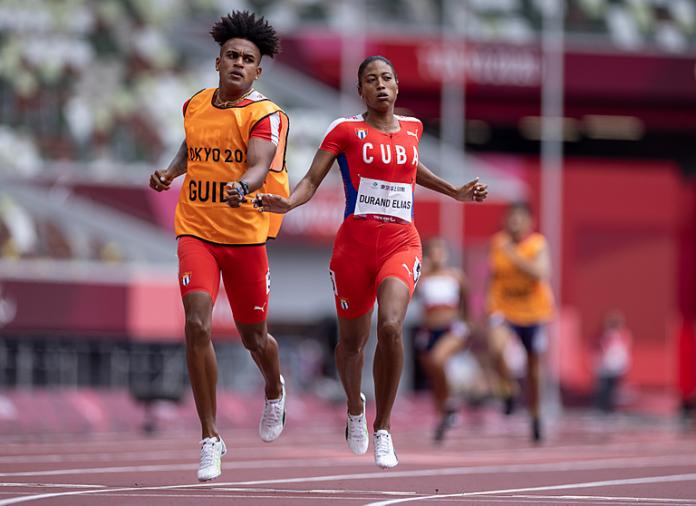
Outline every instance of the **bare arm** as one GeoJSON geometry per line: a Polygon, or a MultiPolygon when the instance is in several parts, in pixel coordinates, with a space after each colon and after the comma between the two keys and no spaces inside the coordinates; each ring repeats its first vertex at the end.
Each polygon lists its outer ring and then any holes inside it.
{"type": "Polygon", "coordinates": [[[296,186],[288,198],[284,198],[280,196],[272,194],[259,194],[254,204],[260,210],[278,213],[285,213],[309,201],[315,193],[317,189],[328,173],[336,157],[333,153],[319,149],[316,153],[308,171],[302,179],[296,186]]]}
{"type": "Polygon", "coordinates": [[[416,183],[421,186],[453,198],[456,192],[456,188],[452,184],[441,178],[428,169],[422,162],[419,162],[416,175],[416,183]]]}
{"type": "Polygon", "coordinates": [[[247,169],[239,180],[228,184],[225,189],[225,193],[227,204],[232,207],[239,207],[241,203],[246,202],[246,193],[250,193],[256,191],[263,185],[276,152],[277,148],[275,144],[268,140],[257,137],[250,137],[247,149],[247,158],[248,162],[247,169]],[[246,183],[248,192],[244,190],[243,186],[240,182],[246,183]]]}
{"type": "Polygon", "coordinates": [[[475,201],[480,202],[486,199],[487,195],[487,185],[479,183],[477,178],[460,187],[456,187],[447,181],[433,173],[421,162],[419,162],[416,175],[416,184],[445,195],[460,201],[475,201]]]}
{"type": "Polygon", "coordinates": [[[531,277],[537,280],[548,280],[550,276],[550,257],[546,243],[533,259],[526,259],[519,255],[512,245],[512,241],[503,246],[503,249],[510,260],[515,266],[531,277]]]}
{"type": "Polygon", "coordinates": [[[247,183],[250,192],[256,191],[263,185],[276,152],[277,146],[270,141],[257,137],[250,137],[247,150],[248,166],[247,170],[240,179],[247,183]]]}
{"type": "Polygon", "coordinates": [[[188,150],[185,139],[165,171],[156,170],[151,174],[149,184],[151,188],[159,192],[169,190],[172,181],[177,177],[186,173],[187,169],[188,150]]]}

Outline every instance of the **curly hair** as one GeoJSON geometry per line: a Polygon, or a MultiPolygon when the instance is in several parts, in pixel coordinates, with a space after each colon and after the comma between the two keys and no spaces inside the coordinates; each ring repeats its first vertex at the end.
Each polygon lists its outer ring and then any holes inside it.
{"type": "Polygon", "coordinates": [[[279,53],[280,49],[280,40],[274,28],[261,16],[257,18],[255,14],[248,11],[235,11],[223,17],[213,25],[210,33],[213,39],[222,47],[229,39],[236,38],[246,39],[257,46],[262,56],[266,55],[273,57],[279,53]]]}

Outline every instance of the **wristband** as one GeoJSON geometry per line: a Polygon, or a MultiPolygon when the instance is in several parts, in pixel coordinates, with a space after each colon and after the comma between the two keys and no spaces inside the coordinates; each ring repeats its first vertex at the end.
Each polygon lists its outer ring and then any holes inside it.
{"type": "Polygon", "coordinates": [[[242,192],[242,197],[244,197],[250,193],[249,186],[245,181],[241,180],[239,180],[238,183],[243,193],[242,192]]]}

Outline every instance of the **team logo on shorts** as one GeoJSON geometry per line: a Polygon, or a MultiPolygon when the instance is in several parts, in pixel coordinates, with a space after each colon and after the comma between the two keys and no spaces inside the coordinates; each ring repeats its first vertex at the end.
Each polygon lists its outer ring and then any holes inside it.
{"type": "Polygon", "coordinates": [[[348,310],[349,306],[349,304],[347,300],[345,299],[340,299],[340,306],[344,311],[348,310]]]}
{"type": "Polygon", "coordinates": [[[190,284],[191,276],[191,272],[186,272],[182,275],[181,282],[183,286],[187,286],[190,284]]]}
{"type": "Polygon", "coordinates": [[[367,129],[360,128],[356,128],[355,131],[356,134],[359,139],[362,140],[366,138],[368,133],[367,129]]]}
{"type": "Polygon", "coordinates": [[[415,256],[415,260],[413,270],[414,286],[416,282],[417,283],[420,277],[421,273],[421,262],[419,258],[415,256]]]}

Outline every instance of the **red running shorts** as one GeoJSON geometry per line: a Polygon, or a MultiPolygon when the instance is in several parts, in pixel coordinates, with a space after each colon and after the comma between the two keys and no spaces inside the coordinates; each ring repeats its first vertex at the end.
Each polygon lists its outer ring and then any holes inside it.
{"type": "Polygon", "coordinates": [[[245,324],[259,323],[266,320],[267,316],[270,287],[270,276],[265,245],[221,245],[208,242],[192,236],[181,236],[178,240],[177,252],[179,260],[179,285],[182,298],[192,292],[206,291],[215,302],[218,293],[221,273],[227,295],[235,322],[245,324]]]}
{"type": "Polygon", "coordinates": [[[380,221],[378,217],[357,218],[349,215],[337,233],[330,265],[330,272],[338,317],[351,319],[361,316],[371,310],[374,304],[379,286],[386,277],[395,277],[404,282],[412,295],[421,270],[422,251],[420,238],[414,225],[406,223],[395,223],[380,221]]]}

